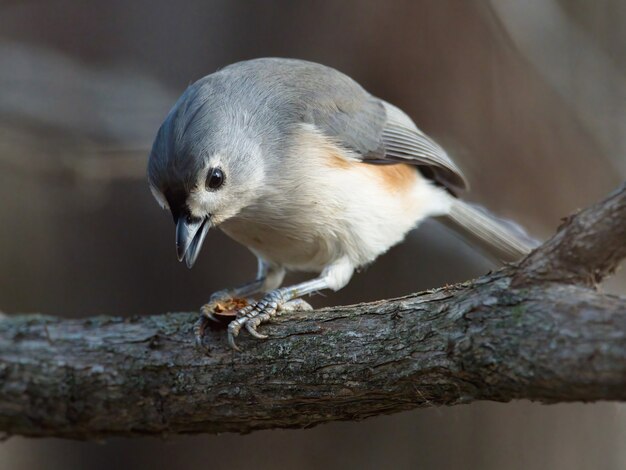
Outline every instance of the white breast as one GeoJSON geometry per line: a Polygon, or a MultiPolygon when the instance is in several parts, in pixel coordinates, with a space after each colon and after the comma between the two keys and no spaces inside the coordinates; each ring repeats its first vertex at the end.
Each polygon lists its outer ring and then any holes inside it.
{"type": "Polygon", "coordinates": [[[449,196],[420,175],[416,169],[407,165],[375,165],[358,162],[315,131],[308,128],[295,150],[300,154],[296,157],[285,159],[270,173],[277,175],[268,186],[267,194],[254,204],[220,225],[224,232],[267,261],[295,270],[320,272],[325,266],[345,256],[357,267],[367,264],[402,240],[407,233],[426,217],[446,213],[450,204],[449,196]]]}

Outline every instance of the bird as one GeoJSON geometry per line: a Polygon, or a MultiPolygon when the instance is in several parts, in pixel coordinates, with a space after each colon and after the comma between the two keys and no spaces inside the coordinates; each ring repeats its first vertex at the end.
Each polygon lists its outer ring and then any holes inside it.
{"type": "MultiPolygon", "coordinates": [[[[228,344],[238,351],[236,339],[243,327],[255,338],[267,338],[257,327],[280,313],[311,308],[301,297],[327,289],[336,291],[347,285],[356,270],[369,264],[399,242],[424,219],[434,216],[440,219],[502,261],[511,261],[526,255],[536,243],[518,225],[493,215],[483,208],[463,201],[458,195],[469,187],[465,176],[442,147],[420,130],[407,114],[394,105],[369,93],[353,79],[334,68],[304,60],[281,58],[260,58],[233,63],[191,84],[178,99],[159,128],[148,159],[147,173],[151,192],[161,207],[170,211],[174,221],[177,257],[190,268],[194,265],[210,227],[216,227],[247,248],[257,257],[257,272],[252,281],[240,286],[222,290],[210,295],[209,306],[235,298],[262,294],[259,300],[240,309],[228,327],[228,344]],[[281,287],[286,271],[310,272],[312,279],[290,286],[281,287]]],[[[203,308],[200,322],[215,320],[210,308],[203,308]]]]}

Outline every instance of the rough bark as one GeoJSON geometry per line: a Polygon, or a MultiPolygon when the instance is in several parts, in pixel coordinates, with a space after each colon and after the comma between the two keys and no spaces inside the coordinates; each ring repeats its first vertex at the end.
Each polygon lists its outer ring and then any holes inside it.
{"type": "Polygon", "coordinates": [[[577,283],[593,286],[615,270],[626,254],[626,184],[624,184],[602,201],[576,215],[566,218],[555,236],[521,262],[515,281],[516,285],[531,282],[547,281],[577,283]]]}
{"type": "Polygon", "coordinates": [[[0,320],[0,429],[8,434],[78,438],[229,431],[244,432],[265,428],[306,427],[333,420],[353,420],[425,406],[448,405],[484,400],[530,399],[548,403],[568,401],[626,400],[626,298],[600,294],[590,286],[612,270],[626,254],[626,185],[605,200],[569,219],[560,232],[520,263],[476,280],[394,300],[294,314],[263,327],[272,336],[264,342],[241,335],[242,354],[228,350],[223,331],[208,331],[208,354],[193,347],[194,314],[183,313],[126,319],[109,317],[67,320],[39,315],[17,315],[0,320]]]}

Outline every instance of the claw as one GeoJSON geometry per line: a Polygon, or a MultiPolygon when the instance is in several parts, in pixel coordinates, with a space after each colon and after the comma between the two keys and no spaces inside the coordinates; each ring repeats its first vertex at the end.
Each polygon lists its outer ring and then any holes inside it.
{"type": "Polygon", "coordinates": [[[258,339],[267,339],[269,335],[262,334],[257,331],[257,325],[250,322],[246,322],[245,326],[250,335],[258,339]]]}
{"type": "Polygon", "coordinates": [[[214,322],[219,323],[220,323],[220,320],[215,317],[213,312],[213,308],[211,304],[210,303],[202,306],[200,310],[201,314],[206,318],[214,322]]]}
{"type": "Polygon", "coordinates": [[[193,329],[195,338],[195,346],[204,349],[208,349],[203,344],[203,339],[207,324],[207,319],[205,315],[201,315],[196,322],[193,329]]]}
{"type": "Polygon", "coordinates": [[[237,351],[242,351],[236,344],[235,339],[238,335],[242,325],[245,323],[239,318],[230,323],[228,327],[228,342],[231,348],[237,351]]]}
{"type": "Polygon", "coordinates": [[[228,335],[228,343],[230,347],[234,350],[238,352],[241,352],[241,350],[237,345],[235,341],[235,338],[231,332],[229,330],[228,335]]]}
{"type": "Polygon", "coordinates": [[[198,347],[208,351],[210,349],[203,344],[203,338],[209,321],[217,323],[221,323],[221,321],[214,315],[213,311],[213,303],[209,303],[204,305],[200,309],[200,316],[194,325],[193,332],[194,332],[195,342],[196,347],[198,347]]]}
{"type": "Polygon", "coordinates": [[[229,324],[228,329],[228,343],[233,350],[240,351],[240,348],[236,345],[235,338],[239,335],[241,328],[245,326],[250,335],[258,339],[266,339],[269,337],[258,332],[257,328],[260,324],[269,320],[278,313],[278,309],[283,302],[283,294],[279,291],[273,291],[255,304],[251,304],[237,312],[236,319],[229,324]]]}

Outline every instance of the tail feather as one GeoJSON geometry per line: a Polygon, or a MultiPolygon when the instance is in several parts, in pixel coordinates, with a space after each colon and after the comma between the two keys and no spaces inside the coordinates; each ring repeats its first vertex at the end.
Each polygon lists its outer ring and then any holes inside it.
{"type": "Polygon", "coordinates": [[[521,226],[512,221],[498,217],[492,214],[483,207],[465,202],[455,198],[452,203],[449,211],[440,221],[465,237],[491,255],[505,262],[514,261],[528,254],[534,247],[538,246],[539,242],[528,235],[521,226]]]}

